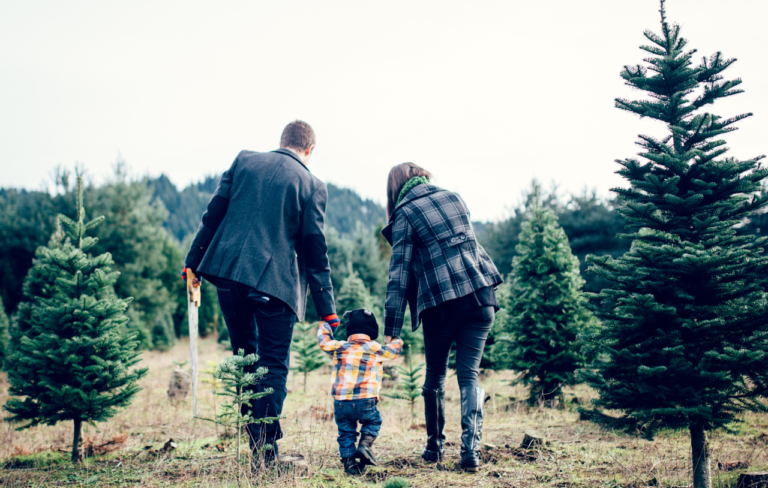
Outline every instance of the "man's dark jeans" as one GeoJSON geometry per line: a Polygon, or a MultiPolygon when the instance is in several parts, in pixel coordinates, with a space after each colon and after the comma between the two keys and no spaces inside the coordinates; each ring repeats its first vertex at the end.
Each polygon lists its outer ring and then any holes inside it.
{"type": "MultiPolygon", "coordinates": [[[[256,354],[260,357],[255,364],[246,368],[246,372],[254,372],[261,367],[267,368],[267,373],[253,389],[259,392],[271,387],[274,392],[254,402],[252,414],[254,418],[274,417],[281,414],[287,391],[286,385],[289,369],[291,339],[296,318],[295,314],[284,302],[259,292],[248,286],[228,280],[218,279],[216,283],[219,303],[227,326],[233,351],[236,355],[240,348],[247,354],[256,354]],[[264,297],[270,298],[266,304],[263,300],[264,297]]],[[[249,426],[249,432],[255,444],[271,443],[282,438],[282,432],[279,421],[275,421],[270,424],[257,424],[249,426]]]]}
{"type": "Polygon", "coordinates": [[[456,373],[460,388],[479,386],[478,377],[479,367],[487,337],[492,327],[495,315],[494,308],[489,306],[472,309],[455,315],[444,321],[431,321],[426,316],[423,323],[426,364],[426,369],[424,389],[433,390],[443,390],[451,347],[454,341],[456,342],[456,373]]]}
{"type": "Polygon", "coordinates": [[[338,430],[338,441],[340,454],[342,458],[352,457],[355,453],[357,447],[355,443],[358,436],[357,427],[358,421],[361,425],[360,433],[367,433],[377,437],[379,433],[383,420],[377,408],[375,398],[366,398],[355,400],[334,400],[334,415],[338,430]]]}

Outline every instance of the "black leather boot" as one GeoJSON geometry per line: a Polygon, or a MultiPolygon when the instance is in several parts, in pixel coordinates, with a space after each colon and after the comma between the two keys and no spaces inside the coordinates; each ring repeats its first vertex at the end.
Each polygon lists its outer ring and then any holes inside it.
{"type": "Polygon", "coordinates": [[[364,469],[363,465],[362,468],[354,457],[349,457],[347,458],[342,458],[341,460],[344,466],[345,473],[352,475],[358,475],[362,473],[364,469]]]}
{"type": "Polygon", "coordinates": [[[436,390],[422,389],[422,396],[424,397],[425,413],[425,418],[427,434],[427,443],[421,454],[422,459],[427,462],[437,462],[441,461],[443,457],[444,431],[445,418],[444,413],[444,390],[436,390]]]}
{"type": "Polygon", "coordinates": [[[361,436],[358,447],[353,457],[362,468],[368,465],[376,465],[377,461],[372,452],[372,447],[376,437],[369,433],[361,433],[361,436]]]}
{"type": "Polygon", "coordinates": [[[471,472],[477,472],[481,463],[479,451],[482,434],[485,394],[485,389],[478,387],[470,387],[460,389],[461,399],[461,423],[462,429],[460,459],[460,467],[466,471],[471,472]]]}

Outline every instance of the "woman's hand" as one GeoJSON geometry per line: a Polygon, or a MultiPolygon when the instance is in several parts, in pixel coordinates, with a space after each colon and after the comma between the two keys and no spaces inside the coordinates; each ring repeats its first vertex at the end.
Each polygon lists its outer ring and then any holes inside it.
{"type": "Polygon", "coordinates": [[[385,336],[385,344],[390,344],[392,342],[393,336],[385,336]]]}

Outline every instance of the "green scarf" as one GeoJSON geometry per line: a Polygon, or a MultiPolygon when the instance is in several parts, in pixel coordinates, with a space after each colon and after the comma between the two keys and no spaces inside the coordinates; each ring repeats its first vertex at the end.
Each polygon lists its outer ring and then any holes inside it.
{"type": "Polygon", "coordinates": [[[399,205],[407,193],[416,186],[420,184],[429,184],[429,180],[423,176],[417,176],[419,177],[414,177],[408,180],[399,194],[397,201],[395,205],[395,209],[399,205]]]}

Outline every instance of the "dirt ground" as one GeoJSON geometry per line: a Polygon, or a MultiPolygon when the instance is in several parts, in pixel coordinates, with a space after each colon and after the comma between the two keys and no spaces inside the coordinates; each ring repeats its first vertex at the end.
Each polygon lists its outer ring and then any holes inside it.
{"type": "MultiPolygon", "coordinates": [[[[380,463],[358,478],[345,475],[339,462],[330,386],[330,366],[310,374],[305,394],[302,374],[290,373],[283,425],[287,435],[280,445],[281,454],[291,456],[295,462],[252,475],[246,462],[236,460],[236,441],[211,423],[192,419],[191,395],[177,405],[170,403],[166,394],[175,362],[189,358],[188,343],[178,343],[169,353],[146,352],[142,363],[151,369],[132,405],[108,422],[85,426],[87,460],[74,467],[68,457],[72,435],[72,421],[20,431],[6,421],[0,428],[0,487],[96,486],[311,487],[405,486],[418,487],[599,487],[606,488],[655,486],[682,487],[691,485],[688,432],[663,432],[653,442],[605,429],[578,419],[577,404],[587,402],[595,394],[583,386],[568,390],[563,409],[533,408],[519,401],[526,397],[524,389],[511,385],[512,373],[482,373],[482,384],[489,394],[483,439],[484,466],[474,475],[457,470],[460,429],[458,388],[454,377],[449,377],[446,393],[447,423],[446,459],[440,465],[422,463],[419,454],[425,439],[422,402],[418,402],[414,419],[406,402],[384,398],[379,405],[385,423],[374,447],[380,463]],[[535,432],[547,439],[547,445],[530,450],[519,449],[525,432],[535,432]]],[[[761,470],[768,466],[768,415],[747,414],[728,431],[714,432],[711,441],[715,487],[733,487],[740,472],[761,470]]],[[[215,400],[206,370],[230,352],[212,341],[201,341],[200,417],[213,417],[215,400]]],[[[0,374],[0,404],[6,401],[8,384],[0,374]]]]}

